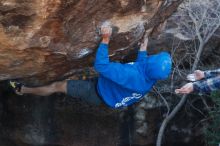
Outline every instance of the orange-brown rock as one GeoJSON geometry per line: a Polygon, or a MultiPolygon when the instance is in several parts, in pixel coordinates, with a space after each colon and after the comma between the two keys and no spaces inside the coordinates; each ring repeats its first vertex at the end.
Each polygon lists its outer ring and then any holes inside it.
{"type": "Polygon", "coordinates": [[[35,81],[41,83],[61,79],[63,75],[67,73],[71,70],[78,69],[85,67],[92,66],[95,51],[99,43],[100,39],[98,30],[101,23],[107,20],[113,23],[115,30],[110,47],[110,54],[114,59],[121,60],[131,49],[132,45],[136,44],[141,38],[146,28],[153,27],[157,28],[163,21],[173,13],[182,0],[178,0],[168,5],[166,1],[154,0],[34,0],[30,1],[22,0],[0,0],[0,80],[4,80],[18,78],[22,78],[35,79],[35,81]]]}

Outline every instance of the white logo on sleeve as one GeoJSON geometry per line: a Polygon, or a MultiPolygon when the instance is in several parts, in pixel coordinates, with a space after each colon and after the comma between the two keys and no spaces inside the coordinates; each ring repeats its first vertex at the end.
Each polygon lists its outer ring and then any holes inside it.
{"type": "Polygon", "coordinates": [[[132,93],[132,96],[123,98],[121,102],[115,104],[115,108],[117,108],[123,106],[127,106],[127,102],[128,102],[134,99],[140,99],[142,96],[142,94],[134,93],[132,93]]]}

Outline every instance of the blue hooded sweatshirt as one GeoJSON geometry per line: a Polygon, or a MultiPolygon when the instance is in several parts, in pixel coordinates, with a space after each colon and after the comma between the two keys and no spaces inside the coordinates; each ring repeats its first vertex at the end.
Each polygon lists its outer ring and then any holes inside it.
{"type": "Polygon", "coordinates": [[[125,64],[113,62],[110,62],[108,54],[108,45],[101,43],[97,51],[96,58],[94,66],[96,71],[99,73],[99,77],[98,81],[97,88],[99,94],[102,98],[105,103],[112,108],[119,108],[130,105],[141,100],[146,93],[148,93],[156,82],[158,80],[166,79],[169,75],[171,70],[171,58],[169,54],[165,52],[160,53],[156,55],[147,56],[147,51],[139,51],[138,56],[136,62],[133,62],[125,64]]]}

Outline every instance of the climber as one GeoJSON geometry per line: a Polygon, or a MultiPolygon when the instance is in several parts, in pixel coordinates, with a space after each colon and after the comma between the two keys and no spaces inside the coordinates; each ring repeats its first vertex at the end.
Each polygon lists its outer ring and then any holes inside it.
{"type": "Polygon", "coordinates": [[[188,94],[193,92],[200,93],[211,93],[213,91],[220,89],[220,69],[216,69],[218,70],[214,70],[206,71],[196,70],[193,74],[189,74],[187,77],[188,80],[193,82],[191,82],[186,84],[179,89],[177,89],[174,91],[178,94],[188,94]]]}
{"type": "Polygon", "coordinates": [[[171,71],[171,58],[169,54],[165,52],[160,53],[155,55],[148,56],[146,50],[148,42],[148,37],[145,37],[144,41],[141,45],[136,62],[133,62],[125,64],[113,62],[110,61],[108,54],[108,46],[112,32],[112,28],[110,24],[104,23],[101,28],[102,40],[98,48],[95,60],[94,66],[95,70],[99,73],[99,77],[87,80],[71,80],[56,82],[50,85],[41,87],[31,88],[25,86],[20,83],[11,81],[11,85],[17,94],[21,95],[26,93],[44,96],[47,96],[53,93],[58,92],[66,93],[68,95],[72,97],[78,97],[92,104],[99,105],[103,102],[107,105],[112,108],[119,108],[128,106],[136,102],[140,101],[146,93],[148,93],[157,80],[162,80],[168,78],[171,71]]]}

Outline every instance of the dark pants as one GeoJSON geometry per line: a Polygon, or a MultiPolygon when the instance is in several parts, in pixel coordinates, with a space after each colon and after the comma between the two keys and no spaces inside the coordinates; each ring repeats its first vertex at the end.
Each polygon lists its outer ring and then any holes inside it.
{"type": "Polygon", "coordinates": [[[100,105],[102,102],[101,98],[98,94],[97,90],[96,86],[97,87],[98,78],[91,78],[93,79],[83,80],[68,80],[67,83],[67,95],[72,96],[70,97],[78,98],[82,99],[82,100],[94,105],[100,105]]]}

